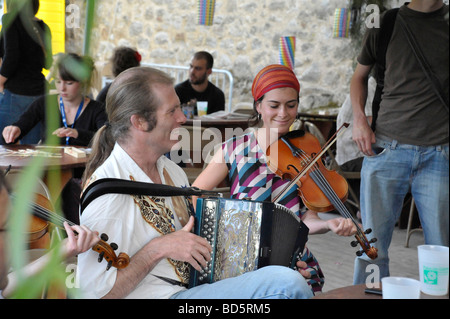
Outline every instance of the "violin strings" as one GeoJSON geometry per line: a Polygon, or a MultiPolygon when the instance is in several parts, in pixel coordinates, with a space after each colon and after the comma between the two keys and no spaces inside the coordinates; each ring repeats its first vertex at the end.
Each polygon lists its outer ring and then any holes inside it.
{"type": "MultiPolygon", "coordinates": [[[[342,209],[341,215],[345,216],[344,217],[353,219],[352,215],[348,211],[339,198],[326,179],[320,171],[317,163],[315,163],[311,169],[310,175],[315,182],[324,193],[336,209],[342,209]]],[[[302,150],[300,150],[302,156],[302,160],[309,162],[310,160],[309,156],[302,150]]]]}
{"type": "Polygon", "coordinates": [[[316,169],[316,171],[310,173],[314,181],[320,185],[319,187],[326,192],[327,197],[332,203],[335,208],[340,212],[342,216],[346,218],[350,218],[355,225],[358,233],[360,237],[363,237],[363,232],[357,224],[353,217],[347,209],[340,199],[331,187],[328,182],[320,171],[316,169]]]}
{"type": "MultiPolygon", "coordinates": [[[[44,207],[43,206],[36,203],[30,203],[29,206],[34,209],[33,210],[34,214],[43,219],[47,221],[49,221],[53,223],[57,226],[64,229],[63,222],[67,222],[70,226],[75,226],[76,224],[53,212],[44,207]]],[[[11,198],[15,199],[15,195],[14,194],[10,194],[11,198]]]]}
{"type": "Polygon", "coordinates": [[[50,221],[54,223],[56,225],[62,228],[63,228],[63,222],[67,222],[70,226],[75,226],[76,224],[57,214],[52,212],[38,204],[34,203],[35,204],[31,204],[31,205],[35,210],[36,215],[41,218],[45,219],[46,221],[50,221]]]}
{"type": "MultiPolygon", "coordinates": [[[[323,191],[325,195],[330,201],[333,205],[344,218],[350,218],[356,227],[358,233],[361,238],[365,238],[364,237],[363,233],[359,226],[345,206],[330,185],[319,169],[316,162],[311,169],[310,175],[313,180],[319,187],[323,191]]],[[[310,157],[304,151],[300,149],[300,154],[297,153],[297,158],[299,154],[300,155],[300,159],[307,162],[310,162],[310,157]]]]}

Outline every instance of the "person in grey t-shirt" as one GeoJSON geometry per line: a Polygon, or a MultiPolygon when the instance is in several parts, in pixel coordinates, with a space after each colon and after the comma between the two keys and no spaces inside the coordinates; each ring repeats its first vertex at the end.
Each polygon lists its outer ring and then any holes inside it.
{"type": "Polygon", "coordinates": [[[364,283],[376,274],[378,279],[389,275],[388,250],[395,224],[399,217],[406,194],[411,191],[419,213],[426,244],[449,245],[449,142],[448,107],[438,98],[414,54],[400,25],[403,21],[411,30],[433,72],[442,84],[444,97],[448,102],[449,70],[449,40],[448,5],[444,5],[442,0],[413,0],[408,4],[403,5],[398,11],[391,39],[387,48],[383,93],[374,132],[368,124],[364,112],[367,90],[367,78],[372,68],[377,63],[377,45],[380,34],[380,28],[368,29],[363,42],[363,47],[358,59],[358,63],[352,79],[350,91],[352,103],[354,123],[352,133],[353,139],[365,156],[361,172],[361,214],[364,228],[372,228],[373,234],[378,240],[374,245],[378,250],[378,258],[372,261],[362,256],[355,259],[354,284],[364,283]],[[374,263],[377,267],[367,267],[374,263]]]}

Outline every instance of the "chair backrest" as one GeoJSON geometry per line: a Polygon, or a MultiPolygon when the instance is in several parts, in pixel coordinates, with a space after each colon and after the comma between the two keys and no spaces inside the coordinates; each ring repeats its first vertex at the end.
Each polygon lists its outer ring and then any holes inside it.
{"type": "MultiPolygon", "coordinates": [[[[233,95],[233,89],[234,79],[232,74],[228,70],[218,69],[213,68],[209,80],[223,91],[226,97],[226,111],[231,112],[232,101],[233,95]]],[[[165,72],[174,78],[175,84],[182,82],[188,79],[189,71],[189,67],[187,66],[169,65],[165,64],[145,63],[141,63],[141,66],[146,66],[154,68],[161,70],[165,72]]],[[[113,81],[112,77],[104,76],[102,78],[102,87],[109,83],[113,81]]]]}
{"type": "MultiPolygon", "coordinates": [[[[324,146],[327,141],[326,140],[319,128],[313,123],[308,121],[304,121],[303,124],[305,130],[315,136],[318,140],[322,148],[324,146]]],[[[335,157],[333,153],[329,148],[327,151],[327,156],[326,165],[328,169],[333,168],[336,164],[335,157]]]]}
{"type": "Polygon", "coordinates": [[[254,111],[253,108],[253,104],[249,102],[240,102],[238,103],[237,103],[232,107],[231,112],[235,113],[248,114],[252,115],[254,111]]]}
{"type": "Polygon", "coordinates": [[[302,124],[304,124],[305,130],[312,134],[313,135],[318,139],[321,146],[323,146],[326,142],[326,141],[322,133],[318,127],[314,124],[312,122],[306,121],[302,124]]]}

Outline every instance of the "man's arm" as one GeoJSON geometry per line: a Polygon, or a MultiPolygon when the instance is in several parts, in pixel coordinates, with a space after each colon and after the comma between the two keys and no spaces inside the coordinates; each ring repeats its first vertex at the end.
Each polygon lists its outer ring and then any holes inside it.
{"type": "Polygon", "coordinates": [[[162,258],[170,258],[176,260],[188,262],[197,270],[204,268],[211,257],[212,248],[205,239],[190,232],[194,225],[194,218],[191,216],[188,223],[180,230],[164,236],[158,237],[153,239],[132,257],[130,263],[126,268],[118,270],[116,280],[114,286],[103,298],[112,298],[114,299],[126,297],[148,274],[157,264],[162,258]]]}
{"type": "MultiPolygon", "coordinates": [[[[64,227],[68,236],[62,243],[60,253],[62,258],[66,259],[77,255],[88,250],[101,240],[98,236],[98,232],[91,230],[85,226],[79,225],[69,226],[68,222],[64,222],[64,227]]],[[[24,277],[28,278],[36,275],[44,269],[49,263],[52,257],[50,252],[49,252],[33,262],[27,265],[21,270],[24,277]]],[[[2,293],[3,297],[10,297],[14,292],[18,286],[19,280],[16,272],[11,272],[8,276],[8,283],[2,293]]]]}
{"type": "Polygon", "coordinates": [[[374,155],[371,145],[375,142],[375,136],[367,120],[365,113],[365,107],[368,91],[368,77],[372,66],[368,65],[363,65],[358,63],[352,78],[350,86],[350,92],[353,114],[353,122],[352,136],[358,147],[363,154],[371,156],[374,155]]]}

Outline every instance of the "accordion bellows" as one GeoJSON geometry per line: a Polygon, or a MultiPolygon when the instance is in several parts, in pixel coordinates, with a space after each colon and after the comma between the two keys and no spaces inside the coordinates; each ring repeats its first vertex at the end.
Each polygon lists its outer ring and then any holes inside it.
{"type": "Polygon", "coordinates": [[[199,272],[192,268],[190,279],[190,288],[205,283],[210,283],[224,279],[238,276],[247,272],[255,270],[268,265],[280,265],[294,268],[298,257],[304,248],[309,230],[293,212],[283,206],[268,202],[261,202],[246,200],[215,198],[200,198],[197,202],[195,233],[207,239],[213,248],[211,261],[203,272],[199,272]]]}

